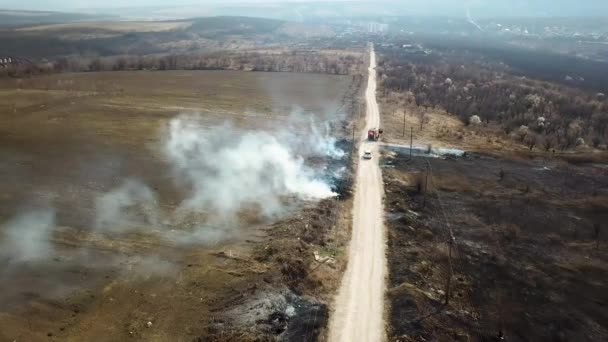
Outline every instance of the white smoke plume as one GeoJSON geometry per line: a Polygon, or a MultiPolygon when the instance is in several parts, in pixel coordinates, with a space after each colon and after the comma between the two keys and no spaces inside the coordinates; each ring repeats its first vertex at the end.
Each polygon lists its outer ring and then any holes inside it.
{"type": "Polygon", "coordinates": [[[346,168],[329,167],[328,159],[340,159],[346,154],[336,146],[333,129],[330,124],[318,125],[310,119],[312,113],[301,113],[285,121],[279,129],[266,132],[240,130],[228,125],[205,128],[197,116],[182,116],[170,121],[161,147],[178,186],[189,190],[176,211],[172,201],[166,207],[155,192],[140,180],[128,179],[110,191],[100,195],[94,201],[95,215],[90,223],[94,228],[85,244],[76,246],[59,244],[71,227],[57,227],[54,209],[34,210],[18,215],[0,227],[0,281],[8,290],[0,294],[0,306],[9,302],[22,291],[36,292],[46,298],[59,298],[80,288],[83,284],[64,274],[76,268],[103,270],[120,270],[116,275],[125,279],[138,281],[159,277],[174,277],[179,272],[178,261],[158,250],[123,250],[121,241],[117,241],[117,251],[106,250],[106,234],[137,232],[146,234],[142,239],[155,238],[180,246],[216,244],[242,234],[242,228],[258,223],[260,218],[274,219],[282,216],[300,200],[316,200],[335,196],[326,180],[340,177],[346,168]],[[32,271],[45,276],[22,287],[32,271]],[[305,160],[315,164],[315,168],[307,166],[305,160]]]}
{"type": "Polygon", "coordinates": [[[282,142],[287,142],[291,150],[300,155],[317,156],[328,157],[332,159],[341,159],[347,154],[337,146],[337,141],[335,132],[330,123],[326,121],[322,124],[317,123],[314,118],[315,114],[306,112],[301,109],[294,109],[291,114],[287,122],[281,127],[281,131],[277,132],[276,135],[282,142]]]}
{"type": "Polygon", "coordinates": [[[49,257],[53,254],[53,246],[51,242],[53,231],[55,227],[55,211],[51,209],[42,209],[21,214],[8,221],[2,228],[3,237],[0,252],[0,257],[9,259],[9,263],[15,263],[42,260],[49,257]]]}
{"type": "Polygon", "coordinates": [[[272,217],[282,211],[281,199],[286,196],[293,196],[303,199],[320,199],[334,196],[330,186],[321,180],[312,169],[304,165],[304,160],[291,151],[288,143],[267,132],[242,132],[228,125],[208,128],[202,127],[194,117],[179,117],[170,122],[168,136],[165,147],[166,155],[173,166],[177,177],[192,188],[191,195],[184,202],[181,209],[189,211],[209,211],[222,220],[228,220],[237,216],[240,211],[250,208],[258,208],[263,216],[272,217]]]}
{"type": "Polygon", "coordinates": [[[156,196],[152,190],[144,184],[136,180],[129,179],[125,181],[122,185],[97,198],[95,205],[96,213],[94,225],[96,229],[114,232],[140,229],[144,226],[157,226],[158,222],[158,204],[156,196]]]}
{"type": "MultiPolygon", "coordinates": [[[[337,147],[329,125],[318,127],[313,121],[301,131],[287,125],[284,130],[273,132],[258,131],[254,132],[240,130],[228,124],[205,128],[200,117],[183,115],[170,121],[165,132],[162,149],[178,186],[189,191],[175,211],[162,212],[156,194],[143,183],[135,180],[127,180],[120,186],[98,197],[95,203],[96,212],[94,226],[99,231],[115,233],[137,231],[160,233],[160,237],[182,244],[203,243],[216,243],[237,234],[237,227],[248,220],[274,218],[284,213],[289,206],[286,198],[293,197],[303,200],[318,200],[336,195],[322,178],[326,176],[305,165],[303,156],[341,158],[346,154],[337,147]]],[[[295,117],[289,122],[297,122],[295,117]]]]}
{"type": "Polygon", "coordinates": [[[327,122],[321,127],[315,124],[314,120],[311,119],[310,124],[310,133],[306,142],[308,146],[312,149],[313,154],[321,156],[326,156],[333,159],[340,159],[344,157],[346,153],[336,146],[337,140],[331,127],[327,122]]]}
{"type": "MultiPolygon", "coordinates": [[[[306,165],[304,157],[326,157],[337,159],[344,157],[344,152],[338,148],[330,125],[317,125],[304,116],[299,116],[305,130],[286,125],[283,132],[243,131],[228,125],[204,128],[197,116],[181,116],[170,121],[162,147],[177,182],[189,190],[177,211],[163,210],[154,191],[138,180],[128,179],[119,186],[95,199],[95,215],[92,224],[97,233],[149,232],[179,244],[216,243],[237,234],[243,214],[264,218],[275,218],[287,211],[291,197],[303,200],[318,200],[336,195],[324,178],[333,171],[336,178],[344,170],[318,171],[306,165]]],[[[9,264],[32,261],[42,265],[51,258],[62,254],[62,263],[72,265],[84,263],[90,266],[96,257],[88,257],[90,250],[86,247],[76,250],[55,250],[52,240],[56,225],[56,212],[52,209],[30,211],[17,216],[0,227],[0,258],[9,264]]],[[[122,263],[115,260],[106,260],[96,267],[114,267],[122,263]]],[[[166,273],[167,265],[163,265],[158,273],[166,273]]],[[[153,258],[149,265],[157,264],[153,258]]]]}

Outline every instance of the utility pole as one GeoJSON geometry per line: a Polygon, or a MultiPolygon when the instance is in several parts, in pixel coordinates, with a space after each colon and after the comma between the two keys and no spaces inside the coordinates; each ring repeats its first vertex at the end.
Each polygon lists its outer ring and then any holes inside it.
{"type": "Polygon", "coordinates": [[[353,155],[355,146],[355,134],[356,126],[357,125],[353,124],[352,133],[352,137],[351,152],[351,156],[353,155]]]}
{"type": "Polygon", "coordinates": [[[413,141],[413,127],[411,127],[410,140],[410,160],[412,159],[412,155],[413,141]]]}
{"type": "Polygon", "coordinates": [[[406,112],[404,109],[403,114],[403,132],[402,136],[405,137],[406,121],[406,112]]]}
{"type": "Polygon", "coordinates": [[[449,265],[448,276],[446,285],[445,298],[445,305],[448,305],[449,303],[451,287],[452,269],[452,250],[454,237],[452,236],[450,231],[450,234],[448,244],[448,267],[449,265]]]}
{"type": "Polygon", "coordinates": [[[427,206],[426,205],[426,198],[428,189],[428,185],[429,167],[427,163],[427,167],[425,175],[425,182],[423,196],[423,207],[427,206]]]}

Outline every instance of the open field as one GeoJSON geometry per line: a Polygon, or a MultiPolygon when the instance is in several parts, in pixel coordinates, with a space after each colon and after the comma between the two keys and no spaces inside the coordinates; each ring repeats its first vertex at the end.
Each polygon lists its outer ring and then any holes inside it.
{"type": "MultiPolygon", "coordinates": [[[[290,120],[295,110],[318,113],[318,120],[330,118],[340,109],[340,102],[350,78],[314,75],[226,72],[170,72],[164,73],[127,72],[123,73],[105,73],[67,74],[19,80],[4,80],[0,92],[2,116],[0,120],[0,139],[6,161],[13,160],[10,176],[5,177],[6,185],[23,189],[25,185],[18,180],[27,180],[33,190],[43,187],[48,191],[59,194],[69,190],[64,183],[70,183],[71,191],[81,191],[74,179],[80,179],[92,168],[97,171],[93,180],[82,179],[81,184],[98,191],[115,185],[125,175],[141,178],[161,188],[164,176],[157,171],[162,159],[154,155],[169,120],[180,114],[198,113],[205,125],[215,125],[230,120],[236,127],[251,128],[279,128],[290,120]],[[34,159],[39,165],[30,165],[34,159]]],[[[20,204],[19,197],[28,192],[5,190],[1,214],[13,213],[20,204]]],[[[83,207],[82,197],[72,199],[70,207],[78,203],[83,207]]],[[[67,201],[71,196],[58,196],[67,201]]],[[[306,125],[308,120],[300,118],[306,125]]]]}
{"type": "Polygon", "coordinates": [[[386,186],[387,222],[389,233],[389,267],[390,335],[393,340],[410,341],[431,340],[484,341],[496,339],[502,333],[508,341],[552,340],[557,341],[599,341],[608,338],[606,307],[608,288],[608,255],[606,227],[608,220],[608,175],[604,167],[589,165],[573,166],[558,160],[513,160],[477,155],[466,158],[428,159],[430,166],[428,189],[425,197],[426,157],[415,157],[408,162],[408,156],[386,152],[384,178],[386,186]],[[444,305],[449,269],[453,269],[449,305],[444,305]],[[450,263],[448,245],[451,230],[455,239],[450,263]]]}
{"type": "MultiPolygon", "coordinates": [[[[348,120],[354,108],[361,81],[359,77],[279,73],[150,71],[146,72],[71,73],[26,79],[2,79],[0,83],[0,235],[3,292],[0,296],[0,340],[115,341],[128,339],[149,341],[234,340],[245,341],[276,336],[305,342],[315,338],[325,326],[328,298],[338,284],[350,219],[349,179],[349,158],[333,159],[324,154],[302,152],[302,163],[325,171],[314,175],[327,182],[341,197],[314,201],[284,195],[259,207],[221,208],[215,211],[190,210],[182,218],[182,209],[202,203],[219,203],[204,191],[198,194],[196,177],[220,177],[225,174],[214,168],[213,158],[228,158],[200,144],[177,161],[166,151],[173,139],[200,139],[201,132],[236,149],[255,145],[258,138],[274,144],[274,138],[307,143],[324,141],[327,134],[339,139],[335,145],[348,151],[350,144],[342,139],[352,130],[348,120]],[[127,211],[129,215],[112,227],[100,220],[100,205],[127,211]],[[16,227],[37,226],[29,244],[7,245],[16,227]],[[189,169],[176,174],[173,163],[189,163],[196,160],[194,183],[189,169]],[[213,219],[226,211],[235,214],[234,221],[221,224],[213,219]],[[259,212],[265,205],[281,209],[263,217],[259,212]],[[313,141],[311,129],[321,130],[313,141]],[[172,136],[174,126],[185,129],[172,136]],[[150,208],[160,216],[151,216],[150,208]],[[341,176],[327,176],[339,172],[341,176]]],[[[264,160],[258,149],[239,154],[241,160],[264,160]]],[[[235,195],[225,191],[231,184],[217,181],[222,187],[213,188],[217,196],[235,195]]],[[[241,197],[254,190],[252,186],[237,189],[241,197]]],[[[302,178],[312,177],[304,171],[302,178]]],[[[261,199],[248,199],[258,204],[261,199]]]]}
{"type": "Polygon", "coordinates": [[[99,20],[72,22],[39,21],[21,25],[4,27],[0,24],[0,45],[3,47],[0,58],[7,56],[24,59],[43,64],[62,58],[87,59],[91,57],[154,56],[172,54],[199,55],[221,50],[229,51],[258,49],[296,47],[307,41],[332,37],[335,33],[326,25],[301,24],[261,18],[235,17],[205,17],[171,21],[137,21],[99,20]]]}
{"type": "Polygon", "coordinates": [[[98,20],[96,21],[117,19],[117,16],[83,14],[77,13],[70,13],[51,11],[32,11],[10,10],[0,10],[0,28],[15,28],[35,25],[39,25],[42,23],[63,23],[98,20]]]}

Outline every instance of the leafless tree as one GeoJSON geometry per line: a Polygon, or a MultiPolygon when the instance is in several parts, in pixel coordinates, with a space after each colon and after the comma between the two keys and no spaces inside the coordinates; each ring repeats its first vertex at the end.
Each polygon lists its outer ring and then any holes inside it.
{"type": "Polygon", "coordinates": [[[525,139],[525,143],[531,152],[536,145],[538,140],[538,139],[536,135],[537,134],[528,134],[525,139]]]}

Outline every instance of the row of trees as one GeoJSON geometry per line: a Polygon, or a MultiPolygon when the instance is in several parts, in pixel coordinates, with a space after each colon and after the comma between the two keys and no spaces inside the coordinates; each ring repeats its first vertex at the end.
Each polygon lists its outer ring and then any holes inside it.
{"type": "Polygon", "coordinates": [[[285,72],[320,73],[345,75],[361,72],[362,60],[353,55],[346,55],[323,53],[296,53],[292,52],[274,53],[236,53],[222,52],[207,55],[177,55],[155,56],[126,56],[102,58],[97,58],[90,60],[63,58],[55,62],[53,66],[54,70],[59,72],[98,71],[145,70],[235,70],[285,72]]]}
{"type": "Polygon", "coordinates": [[[503,65],[479,61],[464,62],[459,58],[457,64],[449,58],[433,59],[422,61],[409,58],[407,54],[386,54],[379,67],[386,90],[398,92],[411,92],[416,104],[423,107],[439,107],[457,116],[468,125],[472,117],[477,116],[485,124],[493,123],[498,124],[509,134],[527,144],[530,149],[541,146],[547,150],[558,148],[563,150],[582,144],[592,145],[598,147],[608,142],[608,101],[604,94],[580,90],[512,75],[503,65]]]}
{"type": "Polygon", "coordinates": [[[246,53],[219,52],[214,54],[200,55],[181,55],[125,56],[97,58],[69,57],[61,58],[53,62],[34,64],[21,65],[0,69],[0,76],[22,77],[40,74],[58,72],[86,72],[136,70],[235,70],[281,72],[318,73],[344,75],[361,73],[364,67],[362,57],[350,54],[316,52],[246,53]]]}
{"type": "Polygon", "coordinates": [[[9,64],[0,65],[0,77],[21,77],[34,75],[48,73],[53,71],[53,65],[49,63],[34,63],[26,59],[18,58],[12,58],[12,62],[9,64]]]}

